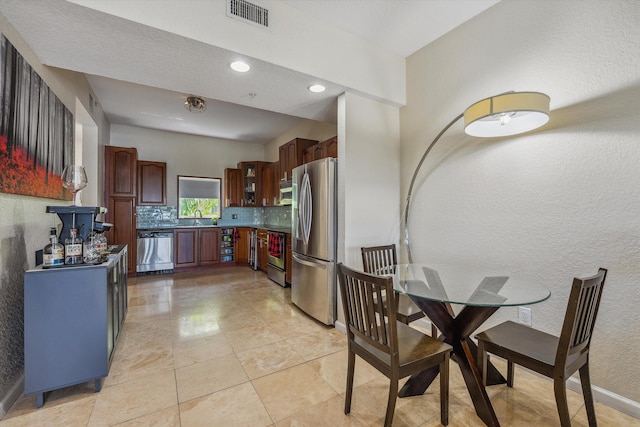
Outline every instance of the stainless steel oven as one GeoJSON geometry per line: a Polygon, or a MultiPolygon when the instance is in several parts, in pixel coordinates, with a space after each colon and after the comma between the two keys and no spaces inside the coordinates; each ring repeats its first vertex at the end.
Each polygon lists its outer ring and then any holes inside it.
{"type": "Polygon", "coordinates": [[[286,243],[286,234],[281,232],[272,231],[268,231],[267,240],[268,247],[267,268],[267,274],[270,279],[284,287],[286,286],[285,275],[286,243]]]}

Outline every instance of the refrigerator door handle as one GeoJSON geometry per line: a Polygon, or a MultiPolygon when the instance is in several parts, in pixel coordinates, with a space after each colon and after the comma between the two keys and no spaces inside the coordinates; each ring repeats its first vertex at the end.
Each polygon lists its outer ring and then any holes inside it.
{"type": "Polygon", "coordinates": [[[326,264],[315,260],[312,258],[307,257],[294,253],[293,252],[292,256],[296,261],[304,265],[305,265],[316,268],[326,269],[326,264]]]}
{"type": "Polygon", "coordinates": [[[312,218],[313,213],[312,194],[309,176],[305,168],[305,171],[301,183],[300,200],[298,213],[299,223],[302,229],[302,236],[305,247],[308,245],[310,236],[313,217],[312,218]]]}

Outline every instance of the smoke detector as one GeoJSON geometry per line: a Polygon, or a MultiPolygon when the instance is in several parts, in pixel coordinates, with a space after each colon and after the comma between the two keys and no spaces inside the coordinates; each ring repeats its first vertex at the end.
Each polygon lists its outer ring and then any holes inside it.
{"type": "Polygon", "coordinates": [[[200,113],[206,111],[206,103],[204,99],[200,97],[192,96],[188,96],[184,104],[186,109],[191,112],[200,113]]]}

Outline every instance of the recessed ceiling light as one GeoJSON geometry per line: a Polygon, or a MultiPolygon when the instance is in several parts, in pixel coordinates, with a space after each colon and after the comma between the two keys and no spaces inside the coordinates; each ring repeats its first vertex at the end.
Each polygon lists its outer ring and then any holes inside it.
{"type": "Polygon", "coordinates": [[[243,73],[248,71],[250,70],[250,66],[246,63],[241,61],[235,61],[230,64],[230,67],[235,71],[243,73]]]}
{"type": "Polygon", "coordinates": [[[325,91],[326,90],[325,86],[319,84],[315,84],[308,87],[308,90],[315,93],[320,93],[325,91]]]}

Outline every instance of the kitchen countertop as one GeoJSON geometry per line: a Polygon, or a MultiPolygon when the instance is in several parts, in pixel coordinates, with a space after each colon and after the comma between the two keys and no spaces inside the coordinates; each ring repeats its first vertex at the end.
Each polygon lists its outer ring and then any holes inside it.
{"type": "Polygon", "coordinates": [[[147,231],[164,230],[181,229],[204,228],[233,228],[242,227],[260,229],[266,229],[270,231],[285,233],[291,233],[291,227],[273,226],[266,225],[262,224],[258,225],[222,225],[203,224],[199,225],[172,225],[168,226],[166,225],[154,226],[138,227],[136,231],[147,231]]]}

